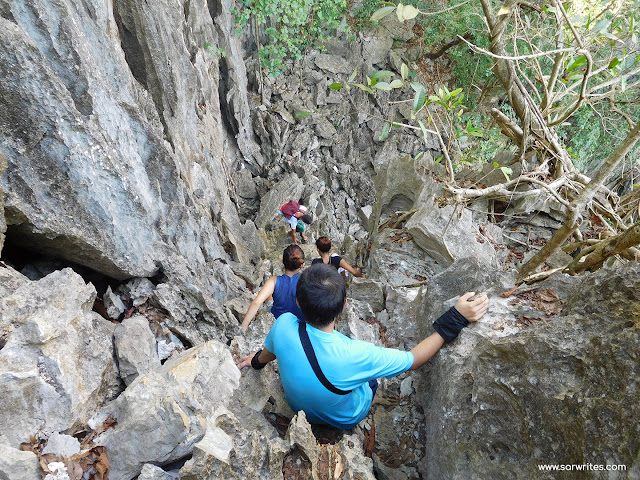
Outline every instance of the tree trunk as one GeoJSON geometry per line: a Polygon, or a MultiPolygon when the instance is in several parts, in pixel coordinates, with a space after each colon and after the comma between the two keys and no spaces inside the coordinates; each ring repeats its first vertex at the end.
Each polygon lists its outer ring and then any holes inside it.
{"type": "Polygon", "coordinates": [[[583,211],[588,204],[593,198],[599,188],[609,176],[618,163],[622,160],[640,138],[640,122],[637,122],[635,126],[609,156],[603,165],[577,198],[571,204],[568,209],[566,219],[564,225],[558,230],[554,234],[548,243],[522,267],[518,276],[518,281],[522,281],[528,274],[532,272],[544,262],[556,249],[560,247],[579,226],[581,219],[579,213],[583,211]]]}

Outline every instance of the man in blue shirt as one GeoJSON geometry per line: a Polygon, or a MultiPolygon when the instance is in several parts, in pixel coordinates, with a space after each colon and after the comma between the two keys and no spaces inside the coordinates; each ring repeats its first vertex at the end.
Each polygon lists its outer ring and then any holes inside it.
{"type": "Polygon", "coordinates": [[[489,299],[484,295],[472,301],[473,291],[463,295],[456,305],[434,322],[435,333],[422,341],[409,352],[376,346],[370,343],[351,339],[333,330],[335,319],[341,313],[346,301],[346,285],[339,273],[333,268],[324,264],[317,264],[302,272],[297,288],[297,301],[306,320],[306,324],[291,313],[286,313],[277,318],[265,341],[265,347],[255,354],[244,357],[237,363],[240,369],[250,366],[258,370],[277,358],[286,399],[294,411],[304,410],[310,423],[326,423],[342,429],[351,429],[368,414],[377,385],[376,379],[382,377],[390,378],[423,365],[448,341],[452,341],[470,321],[476,321],[485,314],[489,299]]]}

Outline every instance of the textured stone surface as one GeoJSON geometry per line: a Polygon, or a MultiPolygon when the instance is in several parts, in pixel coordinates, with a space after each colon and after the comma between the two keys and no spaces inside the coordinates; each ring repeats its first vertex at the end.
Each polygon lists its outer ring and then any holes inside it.
{"type": "Polygon", "coordinates": [[[498,263],[495,251],[489,242],[480,243],[479,234],[475,233],[478,228],[473,226],[471,212],[467,210],[459,210],[452,206],[438,208],[432,205],[425,205],[417,211],[407,223],[406,227],[416,243],[441,265],[448,266],[455,260],[469,257],[478,259],[497,268],[498,263]]]}
{"type": "Polygon", "coordinates": [[[42,478],[40,465],[37,457],[33,452],[22,451],[18,449],[4,444],[0,442],[0,478],[8,480],[16,480],[20,479],[29,480],[39,480],[42,478]]]}
{"type": "Polygon", "coordinates": [[[228,293],[235,297],[231,255],[246,263],[258,261],[262,246],[252,221],[241,220],[230,197],[229,168],[234,161],[256,166],[261,162],[250,129],[245,76],[237,37],[233,39],[231,15],[225,3],[201,0],[186,2],[159,1],[152,4],[118,0],[110,9],[80,1],[29,0],[29,2],[3,1],[0,31],[0,131],[5,139],[2,149],[8,158],[8,169],[0,179],[0,186],[6,193],[6,217],[13,240],[18,244],[86,266],[117,279],[152,276],[161,272],[180,289],[196,284],[203,298],[191,306],[208,312],[224,324],[226,314],[220,307],[228,293]],[[219,39],[230,56],[222,61],[204,48],[204,43],[217,44],[219,39]],[[228,115],[233,128],[228,132],[221,116],[228,115]],[[215,27],[211,15],[221,15],[215,27]]]}
{"type": "Polygon", "coordinates": [[[490,312],[479,324],[465,329],[459,340],[444,348],[421,374],[417,398],[424,408],[429,441],[422,471],[428,472],[427,478],[467,479],[472,478],[558,478],[553,474],[542,474],[536,466],[543,463],[574,464],[626,464],[627,472],[609,476],[595,472],[591,478],[636,478],[640,472],[638,457],[640,451],[638,423],[627,419],[638,418],[640,401],[638,394],[640,331],[638,282],[640,266],[629,264],[617,271],[605,270],[581,278],[573,284],[554,282],[551,287],[567,289],[558,296],[566,299],[561,315],[547,320],[542,319],[526,329],[515,329],[505,334],[510,317],[490,312]]]}
{"type": "Polygon", "coordinates": [[[140,375],[144,375],[161,366],[156,347],[156,339],[149,326],[148,320],[140,314],[123,320],[121,324],[116,327],[114,333],[114,343],[118,360],[119,372],[120,376],[127,386],[140,375]]]}
{"type": "Polygon", "coordinates": [[[110,479],[127,480],[139,474],[145,463],[152,462],[162,465],[186,456],[191,452],[195,443],[202,439],[207,428],[207,419],[217,409],[225,405],[238,385],[240,374],[226,346],[216,341],[211,341],[170,359],[161,367],[144,376],[139,377],[115,400],[106,406],[92,418],[91,425],[99,425],[110,415],[117,420],[117,425],[96,438],[96,444],[106,446],[109,453],[110,479]]]}
{"type": "MultiPolygon", "coordinates": [[[[3,248],[5,238],[6,226],[7,228],[4,212],[4,193],[2,188],[0,188],[0,254],[3,248]]],[[[4,173],[7,167],[7,159],[6,155],[2,152],[0,152],[0,176],[4,173]]]]}
{"type": "Polygon", "coordinates": [[[155,465],[151,464],[145,464],[142,468],[140,475],[136,478],[139,480],[176,480],[180,477],[178,473],[170,473],[165,471],[161,468],[155,465]]]}
{"type": "Polygon", "coordinates": [[[0,422],[3,426],[2,433],[9,445],[16,446],[40,430],[46,432],[61,431],[86,422],[95,410],[118,393],[121,388],[117,375],[112,339],[114,326],[91,311],[95,297],[95,289],[69,268],[51,274],[39,281],[26,281],[0,299],[1,324],[10,326],[5,345],[0,351],[0,394],[5,405],[0,411],[0,422]]]}

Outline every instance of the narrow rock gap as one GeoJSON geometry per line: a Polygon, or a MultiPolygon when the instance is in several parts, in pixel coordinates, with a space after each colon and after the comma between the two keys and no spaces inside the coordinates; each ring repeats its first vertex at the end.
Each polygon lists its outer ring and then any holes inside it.
{"type": "Polygon", "coordinates": [[[114,17],[120,34],[121,44],[125,57],[125,59],[133,75],[140,84],[148,91],[148,86],[146,66],[143,48],[140,44],[135,34],[130,31],[124,24],[118,10],[117,2],[114,2],[113,7],[114,17]]]}
{"type": "Polygon", "coordinates": [[[38,280],[53,272],[67,268],[71,268],[77,273],[88,283],[92,283],[96,289],[98,297],[102,297],[109,287],[116,289],[122,282],[100,272],[79,264],[46,252],[35,247],[25,245],[21,236],[15,236],[11,226],[7,229],[5,244],[2,250],[0,260],[32,280],[38,280]]]}

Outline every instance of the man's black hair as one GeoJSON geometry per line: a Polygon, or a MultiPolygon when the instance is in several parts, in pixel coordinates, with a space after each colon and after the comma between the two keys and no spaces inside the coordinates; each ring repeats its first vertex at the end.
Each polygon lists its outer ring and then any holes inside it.
{"type": "Polygon", "coordinates": [[[305,213],[301,218],[302,221],[307,224],[312,224],[313,222],[313,218],[312,214],[308,213],[305,213]]]}
{"type": "Polygon", "coordinates": [[[321,328],[330,324],[342,311],[346,298],[346,283],[336,269],[326,264],[315,264],[303,271],[297,284],[296,297],[306,322],[317,328],[321,328]]]}

